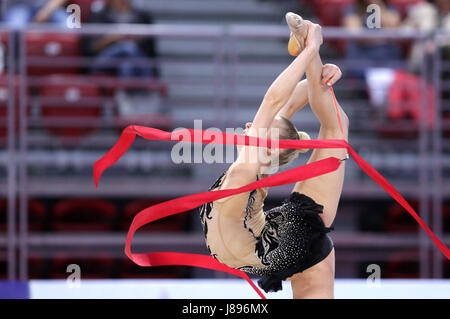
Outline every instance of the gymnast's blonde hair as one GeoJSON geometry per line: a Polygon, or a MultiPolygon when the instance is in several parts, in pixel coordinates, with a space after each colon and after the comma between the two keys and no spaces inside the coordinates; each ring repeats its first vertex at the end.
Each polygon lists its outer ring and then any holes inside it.
{"type": "MultiPolygon", "coordinates": [[[[306,132],[298,131],[294,124],[291,121],[284,117],[280,116],[284,124],[280,131],[279,140],[285,139],[292,140],[310,140],[310,136],[306,132]]],[[[287,164],[297,157],[298,157],[299,153],[305,153],[310,149],[283,149],[279,156],[279,165],[281,166],[287,164]]]]}

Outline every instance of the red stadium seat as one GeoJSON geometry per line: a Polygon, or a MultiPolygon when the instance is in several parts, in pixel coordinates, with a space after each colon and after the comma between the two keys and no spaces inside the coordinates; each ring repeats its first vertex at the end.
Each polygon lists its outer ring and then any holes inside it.
{"type": "MultiPolygon", "coordinates": [[[[354,4],[356,0],[314,0],[314,9],[321,25],[327,27],[337,27],[342,25],[342,21],[344,14],[345,10],[354,4]]],[[[331,40],[327,40],[327,44],[335,48],[341,55],[346,49],[347,41],[342,39],[335,39],[331,40]]]]}
{"type": "Polygon", "coordinates": [[[314,0],[314,5],[315,11],[320,21],[320,24],[324,26],[340,26],[342,21],[344,10],[354,4],[356,2],[353,0],[314,0]]]}
{"type": "Polygon", "coordinates": [[[444,259],[443,262],[443,278],[450,278],[450,261],[448,259],[444,259]]]}
{"type": "Polygon", "coordinates": [[[415,251],[407,251],[392,257],[388,260],[383,268],[382,273],[383,278],[401,278],[405,279],[409,278],[411,279],[420,277],[420,266],[418,261],[406,260],[409,255],[415,255],[415,251]]]}
{"type": "Polygon", "coordinates": [[[9,32],[1,31],[0,34],[0,43],[4,46],[6,46],[8,43],[8,36],[9,32]]]}
{"type": "MultiPolygon", "coordinates": [[[[407,213],[405,211],[401,206],[395,203],[388,209],[388,213],[384,225],[384,230],[389,232],[393,232],[400,233],[398,232],[409,233],[418,232],[418,225],[411,216],[407,213]]],[[[414,210],[418,211],[418,206],[419,206],[417,201],[409,201],[410,205],[412,206],[414,210]]]]}
{"type": "Polygon", "coordinates": [[[48,268],[47,266],[48,260],[35,256],[28,258],[28,275],[29,279],[46,279],[48,276],[48,268]]]}
{"type": "Polygon", "coordinates": [[[28,227],[29,231],[42,231],[46,230],[47,217],[47,209],[45,205],[41,202],[37,200],[32,199],[28,201],[28,227]]]}
{"type": "Polygon", "coordinates": [[[411,74],[402,70],[395,70],[395,77],[388,91],[386,118],[386,123],[382,123],[376,127],[376,131],[382,136],[389,138],[416,138],[419,132],[420,121],[424,118],[421,111],[421,106],[422,94],[425,95],[426,104],[427,126],[432,130],[435,120],[435,88],[429,83],[424,93],[421,87],[421,80],[417,75],[411,74]]]}
{"type": "Polygon", "coordinates": [[[79,66],[72,61],[64,61],[64,58],[71,59],[76,58],[80,56],[80,38],[79,34],[73,33],[38,33],[32,32],[25,35],[26,42],[27,70],[29,75],[39,76],[53,74],[74,74],[79,72],[79,66]],[[34,59],[36,58],[43,59],[38,61],[30,61],[30,59],[34,59]]]}
{"type": "MultiPolygon", "coordinates": [[[[417,232],[419,228],[418,224],[414,220],[399,204],[394,204],[389,208],[387,218],[384,225],[384,231],[401,232],[417,232]]],[[[450,206],[444,204],[441,215],[442,219],[443,227],[443,232],[450,232],[450,206]]],[[[412,206],[415,211],[420,211],[418,201],[409,201],[410,205],[412,206]]]]}
{"type": "MultiPolygon", "coordinates": [[[[47,209],[45,205],[41,202],[32,198],[28,202],[28,231],[42,231],[46,230],[47,213],[47,209]]],[[[0,232],[6,232],[7,228],[8,203],[6,199],[0,199],[0,232]]],[[[18,225],[19,219],[19,206],[17,201],[16,203],[16,225],[18,225]]]]}
{"type": "Polygon", "coordinates": [[[113,231],[115,222],[117,217],[117,210],[115,205],[109,201],[98,199],[66,199],[55,204],[53,208],[50,228],[53,231],[63,232],[64,231],[71,232],[75,231],[79,232],[98,231],[113,231]]]}
{"type": "Polygon", "coordinates": [[[76,257],[71,257],[67,255],[61,255],[53,257],[50,263],[50,271],[49,277],[52,279],[65,279],[72,273],[67,271],[67,267],[72,264],[78,265],[80,268],[80,279],[102,279],[111,278],[114,273],[114,267],[115,263],[113,258],[106,254],[99,254],[99,256],[78,258],[76,257]]]}
{"type": "MultiPolygon", "coordinates": [[[[165,232],[181,232],[185,230],[189,218],[188,214],[177,214],[179,215],[170,216],[159,221],[152,222],[150,225],[142,227],[139,231],[149,231],[156,232],[154,231],[165,232]]],[[[150,200],[146,199],[144,200],[137,200],[130,203],[125,206],[123,215],[121,219],[120,226],[121,230],[128,230],[129,227],[134,216],[142,210],[152,205],[165,201],[165,199],[160,199],[150,200]]]]}
{"type": "Polygon", "coordinates": [[[100,89],[94,84],[85,79],[77,79],[64,76],[53,75],[44,80],[40,89],[40,103],[42,119],[47,130],[53,134],[63,137],[79,137],[91,133],[96,129],[95,122],[99,120],[102,112],[102,101],[100,89]],[[46,124],[46,120],[58,123],[46,124]],[[91,120],[91,124],[87,123],[91,120]]]}
{"type": "Polygon", "coordinates": [[[413,124],[409,123],[405,124],[406,125],[399,126],[399,122],[390,120],[392,121],[385,121],[379,124],[375,124],[375,130],[378,135],[384,138],[391,139],[417,139],[419,132],[418,127],[413,124]]]}
{"type": "Polygon", "coordinates": [[[443,136],[447,138],[450,137],[450,113],[446,112],[443,112],[442,117],[442,121],[444,125],[443,130],[443,136]]]}
{"type": "Polygon", "coordinates": [[[443,219],[443,231],[447,233],[450,233],[450,205],[446,203],[445,203],[443,207],[442,213],[443,219]]]}
{"type": "Polygon", "coordinates": [[[7,228],[7,223],[8,207],[7,200],[5,199],[0,199],[0,232],[6,232],[7,228]]]}

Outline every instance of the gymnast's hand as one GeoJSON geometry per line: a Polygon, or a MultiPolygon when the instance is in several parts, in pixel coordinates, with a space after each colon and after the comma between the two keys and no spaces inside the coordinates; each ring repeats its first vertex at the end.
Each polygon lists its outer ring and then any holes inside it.
{"type": "Polygon", "coordinates": [[[328,83],[330,84],[328,85],[333,85],[342,77],[342,73],[340,69],[337,65],[331,64],[325,64],[322,69],[321,80],[321,85],[324,86],[328,83]]]}
{"type": "Polygon", "coordinates": [[[242,134],[245,135],[246,135],[247,132],[250,127],[251,127],[252,123],[253,122],[247,122],[245,126],[245,129],[244,129],[242,134]]]}
{"type": "Polygon", "coordinates": [[[318,51],[323,42],[322,29],[320,25],[312,23],[311,21],[305,20],[305,21],[308,25],[308,35],[305,44],[306,44],[306,48],[310,48],[318,51]]]}

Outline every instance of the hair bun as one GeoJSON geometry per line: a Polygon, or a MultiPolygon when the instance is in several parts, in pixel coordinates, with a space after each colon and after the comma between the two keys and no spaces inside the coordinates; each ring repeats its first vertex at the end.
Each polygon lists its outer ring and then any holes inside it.
{"type": "MultiPolygon", "coordinates": [[[[311,139],[309,135],[305,132],[301,131],[297,131],[298,135],[300,140],[309,140],[311,139]]],[[[304,153],[310,150],[308,149],[299,149],[298,151],[302,153],[304,153]]]]}

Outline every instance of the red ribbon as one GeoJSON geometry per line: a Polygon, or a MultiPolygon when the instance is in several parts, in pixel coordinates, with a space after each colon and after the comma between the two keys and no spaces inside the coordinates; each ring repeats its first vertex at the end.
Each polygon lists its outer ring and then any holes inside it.
{"type": "MultiPolygon", "coordinates": [[[[187,211],[218,199],[264,187],[271,187],[294,183],[335,171],[339,168],[341,161],[333,156],[325,159],[278,173],[235,189],[217,190],[185,196],[157,204],[144,209],[135,216],[132,222],[126,238],[125,253],[132,261],[141,266],[156,266],[183,265],[211,269],[229,273],[245,279],[261,297],[266,298],[262,293],[243,271],[229,267],[219,262],[211,256],[166,252],[135,254],[131,252],[131,245],[134,234],[141,227],[149,223],[162,218],[187,211]]],[[[118,141],[109,152],[94,164],[94,177],[96,188],[103,172],[120,159],[130,146],[137,135],[149,140],[169,140],[199,143],[206,143],[263,146],[271,147],[272,140],[228,133],[187,129],[176,131],[172,133],[153,128],[131,125],[124,129],[118,141]],[[208,137],[203,136],[206,132],[208,137]]],[[[450,260],[450,251],[428,227],[396,189],[380,174],[357,154],[345,140],[276,140],[279,148],[311,149],[322,148],[346,148],[357,164],[401,205],[405,208],[428,234],[436,245],[446,257],[450,260]]]]}

